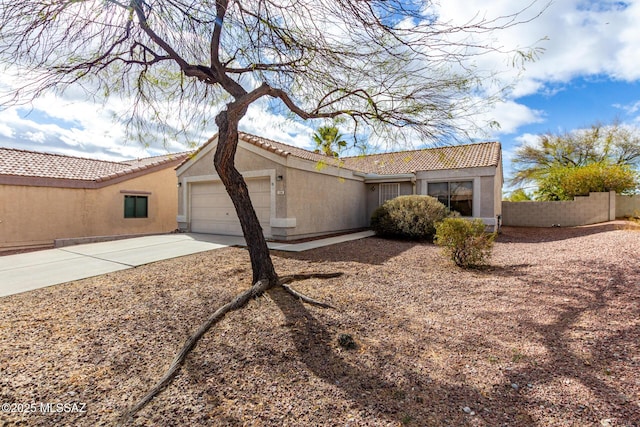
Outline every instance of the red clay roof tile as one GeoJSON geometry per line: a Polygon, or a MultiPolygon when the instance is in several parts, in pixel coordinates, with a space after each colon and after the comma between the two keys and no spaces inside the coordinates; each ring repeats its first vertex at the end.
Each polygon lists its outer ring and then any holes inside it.
{"type": "MultiPolygon", "coordinates": [[[[456,145],[408,151],[342,158],[338,159],[318,153],[243,132],[239,132],[240,139],[246,142],[284,157],[292,156],[311,161],[325,163],[331,165],[333,161],[340,167],[355,171],[372,174],[387,175],[409,173],[417,171],[451,169],[496,166],[500,163],[501,149],[499,142],[489,142],[461,145],[456,145]]],[[[217,133],[198,149],[200,150],[217,140],[217,133]]],[[[196,156],[192,156],[181,162],[184,164],[196,156]]]]}
{"type": "Polygon", "coordinates": [[[102,182],[117,177],[137,172],[163,164],[173,162],[187,157],[189,153],[180,153],[121,162],[114,162],[76,157],[17,149],[0,147],[0,175],[62,179],[102,182]]]}
{"type": "MultiPolygon", "coordinates": [[[[486,142],[482,143],[455,145],[425,149],[339,158],[341,167],[360,172],[383,175],[409,173],[417,171],[497,166],[500,161],[501,152],[500,142],[486,142]]],[[[326,162],[335,159],[325,155],[245,133],[239,133],[242,139],[253,144],[284,156],[290,155],[315,162],[326,162]]]]}
{"type": "Polygon", "coordinates": [[[380,175],[410,173],[417,171],[421,171],[499,166],[500,158],[500,142],[486,142],[473,144],[457,145],[400,152],[376,154],[371,155],[343,158],[344,167],[361,172],[380,175]]]}

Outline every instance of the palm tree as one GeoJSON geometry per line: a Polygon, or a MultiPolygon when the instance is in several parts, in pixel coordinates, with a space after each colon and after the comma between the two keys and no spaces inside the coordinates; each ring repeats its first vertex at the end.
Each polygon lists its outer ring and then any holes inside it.
{"type": "Polygon", "coordinates": [[[313,137],[313,139],[316,144],[316,149],[328,156],[334,157],[338,157],[340,151],[347,146],[347,142],[342,139],[343,137],[336,126],[330,125],[332,126],[323,126],[319,127],[313,137]]]}

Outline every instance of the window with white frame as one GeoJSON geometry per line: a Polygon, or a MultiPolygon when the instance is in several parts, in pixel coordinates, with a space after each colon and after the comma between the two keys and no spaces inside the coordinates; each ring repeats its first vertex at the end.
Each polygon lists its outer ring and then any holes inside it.
{"type": "Polygon", "coordinates": [[[428,195],[436,198],[452,211],[457,211],[460,215],[469,217],[473,216],[473,181],[452,181],[450,182],[442,182],[428,183],[428,195]]]}
{"type": "Polygon", "coordinates": [[[400,183],[391,183],[387,184],[379,184],[379,195],[380,199],[379,202],[381,206],[385,201],[398,197],[400,194],[400,183]]]}

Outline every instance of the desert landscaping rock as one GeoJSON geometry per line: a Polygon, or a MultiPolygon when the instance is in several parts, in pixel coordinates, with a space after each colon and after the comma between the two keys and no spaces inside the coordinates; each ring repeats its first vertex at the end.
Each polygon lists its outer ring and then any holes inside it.
{"type": "MultiPolygon", "coordinates": [[[[136,416],[133,426],[401,426],[640,426],[640,285],[640,232],[596,227],[568,229],[506,229],[497,241],[489,269],[463,270],[454,267],[434,245],[369,238],[301,253],[272,252],[278,274],[342,271],[344,276],[327,280],[314,279],[292,284],[295,289],[337,307],[331,310],[306,305],[278,289],[252,301],[244,310],[232,313],[203,337],[172,384],[136,416]],[[336,338],[346,331],[357,341],[357,348],[346,351],[336,338]]],[[[0,415],[0,425],[49,426],[109,426],[158,379],[188,335],[217,308],[251,285],[251,268],[246,250],[228,248],[141,266],[137,268],[2,298],[0,314],[0,401],[10,404],[0,415]],[[19,412],[18,404],[45,403],[85,404],[85,412],[19,412]]]]}

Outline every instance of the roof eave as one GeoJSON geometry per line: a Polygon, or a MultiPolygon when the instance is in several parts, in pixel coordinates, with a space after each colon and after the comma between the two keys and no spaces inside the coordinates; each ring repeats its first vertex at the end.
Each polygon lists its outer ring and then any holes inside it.
{"type": "Polygon", "coordinates": [[[359,172],[353,172],[353,175],[364,178],[365,183],[395,182],[409,181],[414,180],[416,177],[415,173],[409,173],[387,174],[379,174],[359,172]]]}

